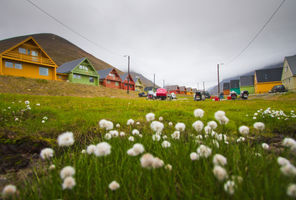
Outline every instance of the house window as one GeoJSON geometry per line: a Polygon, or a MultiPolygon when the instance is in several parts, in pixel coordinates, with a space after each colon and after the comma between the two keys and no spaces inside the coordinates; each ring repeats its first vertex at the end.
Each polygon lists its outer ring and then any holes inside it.
{"type": "Polygon", "coordinates": [[[84,66],[85,65],[80,65],[79,68],[80,69],[88,71],[88,67],[84,66]]]}
{"type": "Polygon", "coordinates": [[[116,84],[114,85],[119,86],[119,83],[117,82],[114,83],[116,84]]]}
{"type": "Polygon", "coordinates": [[[29,54],[30,56],[31,51],[29,48],[27,51],[28,56],[29,54]]]}
{"type": "Polygon", "coordinates": [[[73,78],[77,79],[81,79],[81,76],[76,74],[73,74],[73,78]]]}
{"type": "Polygon", "coordinates": [[[24,54],[26,54],[26,49],[24,48],[19,48],[19,53],[24,54]]]}
{"type": "Polygon", "coordinates": [[[11,62],[5,61],[5,67],[9,68],[13,68],[13,63],[11,62]]]}
{"type": "Polygon", "coordinates": [[[107,79],[107,84],[110,84],[112,82],[108,80],[107,79]]]}
{"type": "Polygon", "coordinates": [[[109,76],[114,77],[115,77],[115,74],[109,73],[109,76]]]}
{"type": "Polygon", "coordinates": [[[48,76],[48,68],[43,67],[39,67],[39,75],[46,76],[48,76]]]}
{"type": "Polygon", "coordinates": [[[94,82],[94,78],[93,77],[89,77],[89,82],[93,83],[94,82]]]}
{"type": "Polygon", "coordinates": [[[38,56],[38,52],[33,50],[31,52],[32,57],[33,56],[38,56]]]}
{"type": "Polygon", "coordinates": [[[22,69],[22,64],[18,63],[15,63],[15,68],[18,69],[22,69]]]}

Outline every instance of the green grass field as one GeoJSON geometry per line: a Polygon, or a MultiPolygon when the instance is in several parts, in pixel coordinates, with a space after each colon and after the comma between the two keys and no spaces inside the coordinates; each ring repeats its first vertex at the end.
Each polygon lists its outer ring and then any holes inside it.
{"type": "MultiPolygon", "coordinates": [[[[176,101],[148,101],[144,99],[125,99],[101,97],[94,98],[39,96],[8,94],[0,94],[0,139],[1,145],[12,145],[30,147],[36,147],[39,151],[46,146],[55,149],[54,157],[49,161],[43,161],[39,158],[30,162],[38,162],[24,181],[12,176],[9,182],[17,186],[19,192],[15,199],[284,199],[289,198],[286,193],[288,185],[295,182],[295,178],[282,175],[276,157],[281,156],[289,159],[291,163],[295,163],[295,155],[288,149],[281,146],[281,140],[285,137],[295,137],[296,127],[296,118],[293,118],[293,111],[296,107],[295,94],[290,93],[270,100],[262,99],[214,102],[210,101],[200,102],[195,102],[191,99],[176,101]],[[200,120],[206,125],[208,121],[215,120],[214,113],[219,110],[225,111],[230,122],[225,125],[218,125],[214,132],[226,134],[229,145],[223,140],[219,140],[214,136],[196,140],[197,135],[207,135],[204,131],[197,133],[191,125],[199,118],[194,117],[193,112],[196,108],[202,108],[206,113],[200,120]],[[141,166],[140,159],[142,155],[130,156],[126,152],[136,143],[142,143],[145,148],[145,153],[149,153],[160,158],[164,163],[163,167],[155,169],[146,169],[141,166]],[[164,128],[162,132],[160,141],[152,141],[152,135],[154,134],[145,118],[146,113],[155,113],[156,119],[163,117],[164,128]],[[80,153],[91,144],[96,144],[103,141],[108,142],[111,146],[111,155],[101,157],[80,153]],[[215,154],[221,154],[227,158],[227,163],[224,167],[229,177],[219,182],[213,173],[214,165],[212,161],[215,154]],[[63,181],[60,177],[60,170],[66,166],[73,166],[76,172],[74,176],[76,184],[73,188],[63,190],[62,185],[63,181]],[[104,136],[108,131],[99,128],[98,122],[102,119],[112,120],[115,130],[126,132],[124,137],[116,137],[106,141],[104,136]],[[211,156],[194,161],[190,160],[190,152],[196,152],[201,143],[213,149],[211,156]],[[74,145],[69,147],[59,147],[56,142],[59,135],[67,131],[73,132],[75,141],[74,145]],[[175,130],[174,126],[168,126],[169,121],[173,123],[184,122],[187,128],[182,132],[179,140],[172,139],[171,135],[175,130]],[[258,109],[266,110],[269,106],[273,110],[281,110],[288,116],[279,118],[267,116],[262,117],[258,109]],[[232,176],[240,176],[244,180],[240,182],[234,179],[234,195],[227,193],[224,189],[224,185],[228,180],[232,181],[232,176]],[[246,125],[251,129],[249,134],[244,142],[236,142],[240,135],[238,129],[241,125],[246,125]],[[253,128],[253,124],[259,121],[264,122],[266,129],[260,132],[253,128]],[[107,186],[114,180],[120,184],[120,188],[114,191],[110,190],[107,186]],[[138,129],[142,137],[134,136],[134,142],[128,140],[133,129],[138,129]],[[126,124],[128,119],[132,119],[141,124],[131,126],[126,124]],[[171,143],[170,148],[163,148],[161,144],[165,140],[171,143]],[[268,143],[270,147],[267,151],[260,145],[264,142],[268,143]],[[172,165],[172,171],[165,168],[166,164],[172,165]],[[25,101],[29,101],[30,109],[26,109],[25,101]],[[57,167],[53,170],[48,169],[51,164],[57,167]],[[117,123],[121,125],[119,129],[115,127],[117,123]],[[218,148],[213,141],[220,143],[218,148]]],[[[2,162],[10,159],[8,155],[3,154],[2,162]]],[[[10,171],[2,169],[2,173],[10,171]]]]}

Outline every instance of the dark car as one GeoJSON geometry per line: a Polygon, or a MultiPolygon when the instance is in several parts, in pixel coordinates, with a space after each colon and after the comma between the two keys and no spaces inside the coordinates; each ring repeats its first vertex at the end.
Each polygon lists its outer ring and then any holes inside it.
{"type": "Polygon", "coordinates": [[[147,94],[144,92],[142,92],[137,94],[139,95],[137,96],[142,97],[147,97],[147,94]]]}
{"type": "Polygon", "coordinates": [[[287,90],[284,85],[276,85],[268,92],[270,93],[285,92],[287,92],[287,90]]]}
{"type": "Polygon", "coordinates": [[[244,99],[248,99],[249,93],[246,89],[245,91],[242,91],[241,94],[241,98],[244,99]]]}
{"type": "Polygon", "coordinates": [[[204,91],[203,90],[202,95],[204,95],[206,99],[210,99],[211,97],[211,96],[208,91],[204,91]]]}
{"type": "Polygon", "coordinates": [[[201,92],[200,91],[196,91],[198,92],[195,92],[194,97],[194,101],[200,101],[204,99],[202,98],[203,96],[201,92]]]}
{"type": "Polygon", "coordinates": [[[237,99],[237,95],[236,92],[232,91],[231,90],[230,95],[232,100],[236,100],[237,99]]]}

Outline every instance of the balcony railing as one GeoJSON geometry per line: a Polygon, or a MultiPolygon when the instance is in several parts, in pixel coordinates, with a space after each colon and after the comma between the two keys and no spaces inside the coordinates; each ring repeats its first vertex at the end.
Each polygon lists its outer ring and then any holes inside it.
{"type": "Polygon", "coordinates": [[[49,59],[44,57],[40,57],[23,54],[16,52],[8,52],[3,55],[4,57],[5,55],[5,57],[13,59],[13,58],[18,59],[25,61],[34,62],[40,64],[54,65],[54,63],[49,59]]]}

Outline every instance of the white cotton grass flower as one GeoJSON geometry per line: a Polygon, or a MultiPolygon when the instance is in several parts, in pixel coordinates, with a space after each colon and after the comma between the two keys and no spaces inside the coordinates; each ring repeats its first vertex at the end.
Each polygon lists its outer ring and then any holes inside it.
{"type": "Polygon", "coordinates": [[[259,131],[263,131],[265,128],[265,124],[261,122],[255,122],[253,125],[254,128],[259,131]]]}
{"type": "Polygon", "coordinates": [[[165,140],[166,141],[161,142],[163,143],[161,144],[163,148],[169,148],[171,145],[171,143],[165,140]]]}
{"type": "Polygon", "coordinates": [[[132,142],[134,141],[134,138],[135,137],[131,136],[127,139],[132,142]]]}
{"type": "Polygon", "coordinates": [[[136,154],[133,149],[132,147],[131,149],[129,149],[127,150],[127,154],[130,156],[136,156],[136,154]]]}
{"type": "Polygon", "coordinates": [[[173,123],[171,122],[168,123],[169,126],[173,126],[173,123]]]}
{"type": "Polygon", "coordinates": [[[98,143],[96,146],[95,155],[99,157],[104,156],[106,156],[110,154],[111,152],[111,148],[110,144],[109,144],[106,142],[100,142],[102,143],[98,143]]]}
{"type": "Polygon", "coordinates": [[[167,140],[167,136],[165,135],[161,138],[165,140],[166,138],[167,140]]]}
{"type": "Polygon", "coordinates": [[[118,182],[114,181],[113,181],[108,185],[110,186],[108,186],[110,190],[114,191],[120,188],[120,186],[118,182]]]}
{"type": "Polygon", "coordinates": [[[72,189],[76,184],[75,179],[73,177],[69,176],[65,178],[62,185],[63,190],[68,189],[72,189]]]}
{"type": "Polygon", "coordinates": [[[129,125],[133,125],[134,124],[134,120],[133,119],[129,119],[128,121],[127,119],[127,123],[128,127],[129,125]]]}
{"type": "Polygon", "coordinates": [[[233,195],[235,191],[235,188],[236,186],[234,181],[229,180],[224,184],[224,188],[225,192],[226,192],[231,195],[233,195]]]}
{"type": "Polygon", "coordinates": [[[204,130],[206,134],[210,134],[212,131],[211,127],[207,125],[207,126],[204,127],[204,130]]]}
{"type": "Polygon", "coordinates": [[[87,149],[86,150],[89,155],[92,154],[94,154],[96,149],[96,146],[92,144],[92,145],[87,146],[87,149]]]}
{"type": "Polygon", "coordinates": [[[200,145],[197,149],[197,152],[200,157],[204,157],[206,158],[210,156],[212,152],[211,148],[208,147],[204,145],[200,145]]]}
{"type": "Polygon", "coordinates": [[[293,198],[295,198],[296,196],[296,184],[290,184],[287,189],[287,195],[293,198]]]}
{"type": "Polygon", "coordinates": [[[294,176],[296,175],[296,170],[295,166],[290,163],[282,166],[281,166],[280,170],[283,174],[284,175],[289,177],[294,176]]]}
{"type": "Polygon", "coordinates": [[[217,113],[216,111],[214,115],[215,117],[215,118],[217,121],[221,121],[224,116],[225,116],[225,112],[223,111],[217,111],[217,113]]]}
{"type": "Polygon", "coordinates": [[[277,158],[277,162],[280,166],[284,166],[290,164],[290,161],[287,159],[283,157],[279,157],[277,158]]]}
{"type": "Polygon", "coordinates": [[[132,148],[136,156],[137,155],[142,154],[145,150],[144,146],[142,144],[138,143],[134,144],[132,148]]]}
{"type": "Polygon", "coordinates": [[[262,143],[262,147],[264,150],[268,150],[269,149],[269,145],[266,143],[262,143]]]}
{"type": "Polygon", "coordinates": [[[161,115],[159,118],[159,121],[163,121],[163,117],[161,115]]]}
{"type": "Polygon", "coordinates": [[[155,141],[160,141],[161,137],[159,134],[155,134],[153,135],[152,136],[152,140],[155,141]]]}
{"type": "Polygon", "coordinates": [[[208,125],[212,130],[216,129],[218,125],[217,124],[215,121],[211,121],[207,123],[207,127],[208,125]]]}
{"type": "Polygon", "coordinates": [[[57,167],[53,164],[49,166],[49,170],[53,170],[57,167]]]}
{"type": "Polygon", "coordinates": [[[203,129],[204,124],[203,123],[202,121],[198,120],[199,121],[195,121],[192,125],[192,126],[198,133],[202,131],[203,129]]]}
{"type": "Polygon", "coordinates": [[[116,128],[120,128],[121,125],[118,123],[116,124],[116,128]]]}
{"type": "Polygon", "coordinates": [[[41,123],[45,123],[45,120],[42,120],[41,123]]]}
{"type": "Polygon", "coordinates": [[[144,168],[150,169],[153,168],[158,168],[163,167],[164,163],[162,160],[157,157],[155,157],[151,154],[149,153],[147,153],[143,155],[140,159],[141,166],[144,168]]]}
{"type": "Polygon", "coordinates": [[[112,137],[118,137],[119,133],[117,130],[113,130],[109,131],[109,135],[110,133],[112,137]]]}
{"type": "Polygon", "coordinates": [[[190,158],[193,162],[195,160],[199,160],[199,156],[196,152],[192,152],[190,155],[190,158]]]}
{"type": "Polygon", "coordinates": [[[81,152],[82,154],[86,154],[87,152],[84,148],[81,152]]]}
{"type": "Polygon", "coordinates": [[[65,179],[67,177],[73,176],[75,173],[75,169],[71,166],[67,166],[65,167],[60,171],[60,175],[61,179],[65,179]]]}
{"type": "Polygon", "coordinates": [[[29,105],[30,103],[27,99],[25,102],[26,105],[29,105]]]}
{"type": "Polygon", "coordinates": [[[2,191],[2,195],[5,199],[7,197],[11,197],[15,195],[17,191],[17,189],[15,185],[9,184],[10,185],[6,185],[3,189],[2,191]]]}
{"type": "Polygon", "coordinates": [[[42,149],[40,153],[40,157],[44,160],[47,159],[51,159],[49,158],[53,157],[54,151],[52,148],[45,148],[43,149],[42,149]]]}
{"type": "Polygon", "coordinates": [[[136,125],[140,125],[140,122],[136,122],[136,125]]]}
{"type": "Polygon", "coordinates": [[[226,125],[229,121],[229,120],[225,115],[219,122],[221,123],[219,124],[226,125]]]}
{"type": "Polygon", "coordinates": [[[155,114],[153,113],[148,113],[147,115],[146,113],[146,117],[145,115],[147,122],[153,121],[155,118],[155,114]]]}
{"type": "Polygon", "coordinates": [[[181,132],[185,130],[186,127],[184,123],[180,122],[178,122],[175,126],[175,128],[176,130],[181,132]]]}
{"type": "Polygon", "coordinates": [[[161,133],[164,127],[164,124],[158,121],[153,121],[150,126],[153,131],[157,133],[161,133]]]}
{"type": "Polygon", "coordinates": [[[144,136],[141,134],[137,135],[141,138],[144,136]]]}
{"type": "Polygon", "coordinates": [[[202,118],[204,115],[204,110],[200,109],[195,109],[193,113],[195,117],[202,118]]]}
{"type": "Polygon", "coordinates": [[[239,131],[241,135],[246,136],[249,134],[249,128],[248,127],[243,125],[244,126],[240,126],[239,129],[239,131]]]}
{"type": "Polygon", "coordinates": [[[133,129],[132,131],[132,135],[139,135],[140,133],[137,129],[133,129]]]}
{"type": "Polygon", "coordinates": [[[296,148],[296,141],[292,138],[284,138],[283,142],[282,140],[282,145],[286,147],[288,147],[292,150],[295,150],[296,148]]]}
{"type": "Polygon", "coordinates": [[[125,132],[122,131],[122,133],[121,131],[119,135],[122,137],[126,136],[125,135],[125,132]]]}
{"type": "Polygon", "coordinates": [[[173,170],[172,169],[172,165],[168,164],[167,165],[166,164],[164,168],[169,171],[173,170]]]}
{"type": "Polygon", "coordinates": [[[101,120],[100,120],[99,124],[100,128],[103,128],[107,130],[112,130],[113,128],[113,122],[103,119],[101,120]]]}
{"type": "Polygon", "coordinates": [[[62,133],[62,134],[58,136],[57,142],[58,140],[58,145],[62,147],[65,146],[70,146],[74,144],[74,140],[73,133],[71,132],[64,132],[66,133],[62,133]]]}
{"type": "Polygon", "coordinates": [[[220,154],[215,154],[213,158],[213,164],[216,165],[225,166],[227,163],[227,158],[220,154]]]}
{"type": "Polygon", "coordinates": [[[245,140],[245,138],[243,137],[239,137],[236,141],[238,142],[236,143],[244,142],[245,140]]]}
{"type": "Polygon", "coordinates": [[[180,131],[174,131],[173,135],[172,133],[171,136],[172,138],[176,140],[179,139],[180,139],[180,131]]]}
{"type": "Polygon", "coordinates": [[[222,167],[218,165],[215,165],[213,171],[214,176],[219,180],[217,181],[223,181],[228,178],[228,175],[225,169],[222,167]]]}
{"type": "Polygon", "coordinates": [[[106,140],[110,140],[112,137],[113,136],[109,133],[106,133],[104,137],[106,140]]]}

